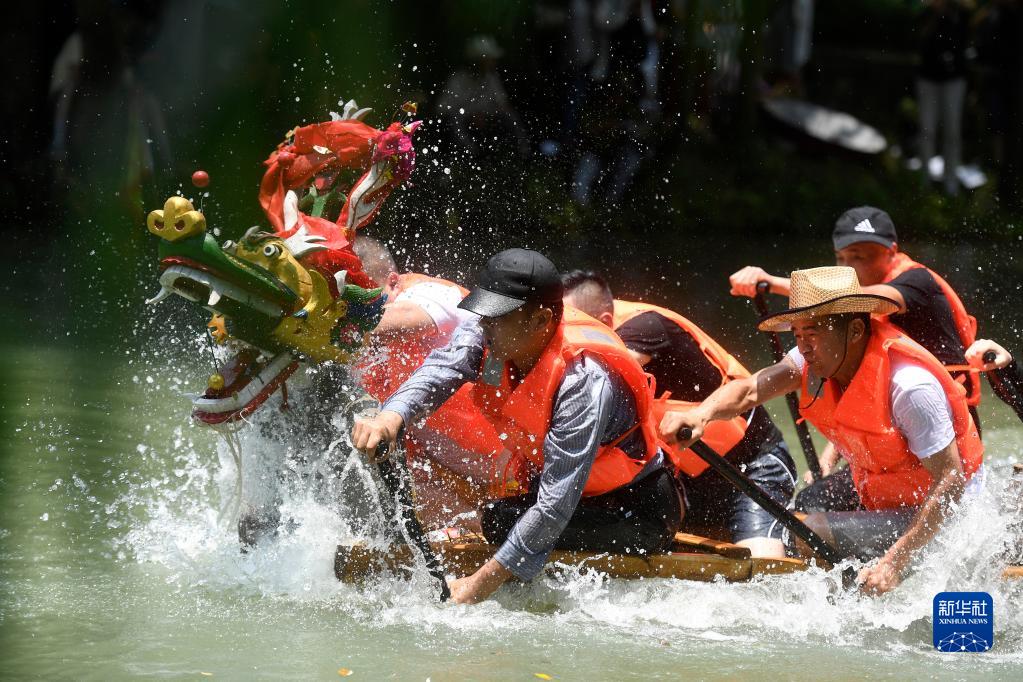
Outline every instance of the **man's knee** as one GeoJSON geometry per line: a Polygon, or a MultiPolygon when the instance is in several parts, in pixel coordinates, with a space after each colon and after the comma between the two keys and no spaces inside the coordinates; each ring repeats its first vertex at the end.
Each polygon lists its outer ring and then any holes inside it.
{"type": "Polygon", "coordinates": [[[781,539],[766,537],[753,537],[736,542],[737,545],[745,547],[749,549],[753,558],[783,558],[786,556],[785,545],[781,539]]]}

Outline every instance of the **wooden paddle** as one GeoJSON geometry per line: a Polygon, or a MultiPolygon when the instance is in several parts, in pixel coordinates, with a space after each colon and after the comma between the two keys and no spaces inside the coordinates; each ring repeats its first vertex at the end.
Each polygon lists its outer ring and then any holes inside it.
{"type": "MultiPolygon", "coordinates": [[[[808,428],[804,420],[800,418],[798,397],[795,392],[789,392],[785,397],[789,411],[794,423],[796,432],[808,466],[816,481],[821,478],[822,472],[817,453],[808,428]]],[[[765,317],[770,313],[765,296],[771,286],[767,281],[762,281],[757,284],[756,293],[753,299],[754,304],[760,317],[765,317]]],[[[784,360],[785,352],[777,333],[771,332],[764,332],[769,338],[775,364],[784,360]]]]}
{"type": "Polygon", "coordinates": [[[678,532],[674,535],[673,548],[678,548],[679,551],[694,551],[705,553],[714,554],[728,558],[741,560],[752,558],[749,548],[734,544],[720,541],[694,534],[678,532]]]}
{"type": "MultiPolygon", "coordinates": [[[[813,552],[832,565],[836,565],[846,558],[792,513],[764,492],[732,463],[725,458],[720,456],[708,446],[700,441],[695,441],[688,448],[703,460],[738,490],[749,497],[780,523],[808,545],[813,552]]],[[[851,565],[843,571],[843,587],[849,588],[855,585],[856,571],[851,565]]],[[[692,430],[684,427],[677,435],[679,441],[683,442],[692,439],[692,430]]]]}
{"type": "Polygon", "coordinates": [[[390,456],[391,443],[382,443],[377,449],[377,467],[384,484],[392,498],[396,500],[398,517],[414,550],[418,549],[422,555],[429,573],[439,581],[441,586],[440,601],[444,602],[450,598],[450,590],[445,576],[443,567],[433,550],[419,521],[416,516],[407,474],[400,463],[390,456]]]}

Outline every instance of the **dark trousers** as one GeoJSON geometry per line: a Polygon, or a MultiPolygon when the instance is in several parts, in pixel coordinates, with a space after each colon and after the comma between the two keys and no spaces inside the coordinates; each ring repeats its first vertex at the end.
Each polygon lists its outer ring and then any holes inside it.
{"type": "MultiPolygon", "coordinates": [[[[652,553],[666,550],[682,525],[684,506],[675,477],[664,468],[650,473],[640,480],[602,495],[582,498],[573,515],[555,545],[555,549],[574,551],[629,553],[652,553]]],[[[537,500],[536,492],[527,495],[500,499],[487,504],[481,509],[481,524],[485,538],[492,544],[502,544],[518,520],[537,500]]]]}
{"type": "Polygon", "coordinates": [[[816,480],[800,492],[795,499],[795,509],[804,512],[856,511],[862,509],[859,497],[854,485],[851,470],[847,467],[843,467],[828,475],[816,480]]]}

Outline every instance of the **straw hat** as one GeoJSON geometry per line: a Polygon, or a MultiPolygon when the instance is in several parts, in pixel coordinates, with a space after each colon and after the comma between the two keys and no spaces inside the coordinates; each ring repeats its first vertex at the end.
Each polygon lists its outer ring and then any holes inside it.
{"type": "Polygon", "coordinates": [[[790,278],[789,310],[764,317],[758,325],[759,330],[774,332],[791,330],[791,321],[821,316],[848,313],[874,313],[882,315],[896,313],[899,308],[896,302],[886,297],[862,292],[854,268],[843,266],[831,266],[793,271],[790,278]]]}

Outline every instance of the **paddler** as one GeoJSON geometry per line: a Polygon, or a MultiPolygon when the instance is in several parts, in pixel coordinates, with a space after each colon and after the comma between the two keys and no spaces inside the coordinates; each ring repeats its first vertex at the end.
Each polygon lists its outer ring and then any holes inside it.
{"type": "MultiPolygon", "coordinates": [[[[876,294],[894,301],[899,308],[886,318],[946,365],[961,366],[966,363],[965,351],[976,339],[977,320],[968,313],[960,297],[942,277],[899,250],[896,228],[890,216],[883,210],[868,205],[847,210],[836,221],[832,235],[836,264],[854,268],[865,293],[876,294]]],[[[818,457],[825,477],[801,492],[796,501],[797,508],[809,510],[854,510],[860,506],[848,470],[834,470],[840,456],[830,444],[818,457]]],[[[772,293],[788,296],[791,287],[788,278],[775,276],[756,266],[746,266],[730,276],[731,294],[738,296],[756,296],[758,282],[768,281],[772,293]]],[[[955,378],[967,388],[967,401],[978,430],[981,426],[976,410],[981,394],[978,373],[954,372],[955,378]]],[[[807,481],[813,481],[808,472],[807,481]]]]}
{"type": "MultiPolygon", "coordinates": [[[[749,372],[711,337],[691,321],[673,311],[649,304],[615,300],[607,281],[597,273],[577,270],[563,276],[566,305],[574,306],[615,330],[632,355],[655,379],[659,396],[669,393],[671,399],[662,406],[666,409],[691,410],[723,383],[749,376],[749,372]]],[[[769,513],[740,492],[693,454],[674,446],[668,451],[684,479],[687,498],[686,526],[726,528],[732,542],[749,548],[754,557],[785,557],[785,548],[781,539],[783,529],[769,513]]],[[[714,450],[744,468],[746,474],[762,489],[784,506],[794,493],[796,468],[779,431],[764,408],[757,407],[747,414],[710,426],[719,433],[704,437],[714,450]]]]}
{"type": "Polygon", "coordinates": [[[381,399],[385,398],[406,380],[431,350],[447,345],[453,332],[460,324],[478,321],[478,316],[457,306],[468,292],[456,284],[440,278],[418,273],[400,273],[388,248],[379,240],[359,234],[353,247],[362,262],[366,272],[383,291],[386,301],[381,321],[370,335],[370,341],[378,346],[386,346],[389,352],[386,357],[370,354],[370,364],[361,368],[367,376],[368,390],[381,399]],[[382,371],[375,371],[378,365],[382,371]]]}
{"type": "MultiPolygon", "coordinates": [[[[383,242],[359,233],[353,246],[367,274],[384,289],[386,300],[380,322],[370,334],[369,344],[357,363],[354,375],[363,389],[378,401],[385,401],[422,364],[432,350],[446,346],[459,324],[476,324],[480,316],[458,307],[468,291],[455,283],[438,277],[412,272],[399,273],[391,252],[383,242]]],[[[406,449],[412,460],[422,454],[441,467],[413,467],[417,489],[417,507],[424,524],[430,527],[475,509],[486,492],[492,460],[504,450],[502,441],[474,406],[465,390],[449,400],[424,423],[411,424],[405,429],[406,449]]],[[[463,516],[461,526],[468,530],[479,530],[474,524],[463,516]]]]}
{"type": "Polygon", "coordinates": [[[701,437],[713,420],[727,419],[789,392],[800,391],[800,413],[834,443],[847,462],[864,510],[810,514],[805,522],[842,554],[879,561],[861,570],[859,577],[865,592],[884,593],[899,585],[917,553],[941,529],[966,491],[977,488],[982,480],[982,445],[968,407],[966,390],[950,376],[938,359],[889,322],[870,317],[894,314],[899,308],[898,301],[861,289],[853,268],[837,266],[794,271],[790,279],[789,310],[764,318],[758,327],[763,331],[792,331],[797,345],[781,362],[756,372],[752,377],[725,383],[693,411],[667,413],[661,424],[662,435],[669,441],[684,427],[693,429],[693,440],[701,437]]]}
{"type": "Polygon", "coordinates": [[[676,479],[658,445],[647,376],[617,337],[599,322],[562,305],[563,288],[557,268],[538,251],[511,248],[492,257],[460,307],[481,316],[480,323],[459,326],[447,347],[432,352],[421,367],[385,402],[376,418],[357,421],[352,434],[354,446],[373,457],[379,444],[395,441],[402,427],[431,412],[467,383],[474,402],[502,437],[511,457],[496,464],[496,473],[505,480],[504,496],[481,508],[482,531],[489,542],[500,545],[496,555],[474,574],[450,583],[453,601],[472,604],[486,598],[511,577],[528,580],[540,573],[552,549],[642,554],[666,550],[681,525],[684,509],[676,479]]]}

